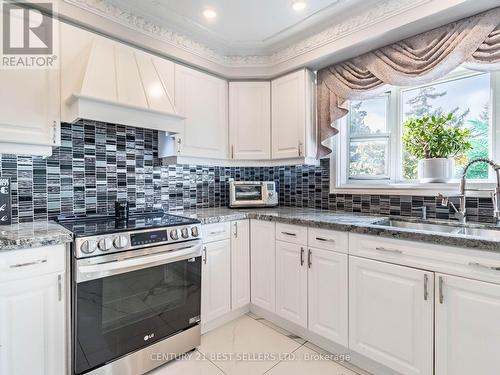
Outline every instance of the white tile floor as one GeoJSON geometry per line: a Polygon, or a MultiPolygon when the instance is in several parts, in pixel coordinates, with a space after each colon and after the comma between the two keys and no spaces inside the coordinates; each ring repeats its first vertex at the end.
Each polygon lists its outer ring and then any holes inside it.
{"type": "Polygon", "coordinates": [[[298,374],[331,375],[365,375],[366,373],[354,368],[347,363],[340,364],[329,359],[318,357],[326,352],[312,344],[252,314],[248,314],[202,336],[201,346],[195,351],[188,353],[185,357],[169,363],[153,371],[149,375],[247,375],[291,375],[298,374]]]}

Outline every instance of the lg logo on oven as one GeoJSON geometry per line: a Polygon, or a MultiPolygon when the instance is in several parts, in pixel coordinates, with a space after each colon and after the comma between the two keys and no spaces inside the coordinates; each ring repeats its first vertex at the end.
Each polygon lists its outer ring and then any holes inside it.
{"type": "Polygon", "coordinates": [[[153,338],[154,338],[155,334],[154,336],[154,333],[150,333],[152,334],[146,335],[144,337],[144,341],[147,341],[153,338]]]}

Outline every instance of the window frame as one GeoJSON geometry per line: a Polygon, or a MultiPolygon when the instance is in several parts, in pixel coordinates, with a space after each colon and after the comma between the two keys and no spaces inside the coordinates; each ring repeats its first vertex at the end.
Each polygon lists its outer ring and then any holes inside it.
{"type": "MultiPolygon", "coordinates": [[[[373,181],[386,181],[390,180],[391,173],[392,169],[390,164],[390,157],[392,148],[392,140],[391,125],[388,117],[386,120],[386,131],[383,133],[379,133],[360,135],[351,135],[350,127],[351,109],[346,117],[346,134],[347,138],[346,173],[347,179],[351,181],[364,181],[368,180],[373,181]],[[372,178],[365,177],[361,175],[351,176],[349,171],[350,161],[350,147],[351,141],[376,140],[378,139],[387,140],[386,159],[386,169],[388,173],[387,175],[383,175],[372,178]]],[[[387,98],[386,107],[386,112],[389,118],[391,111],[391,92],[389,91],[372,98],[366,100],[381,98],[385,96],[387,98]]]]}
{"type": "MultiPolygon", "coordinates": [[[[388,160],[389,179],[349,179],[349,151],[350,145],[349,124],[349,115],[341,119],[337,123],[340,129],[339,136],[334,137],[332,144],[333,150],[330,161],[330,193],[361,194],[428,195],[435,195],[440,192],[447,193],[458,193],[459,180],[453,180],[447,183],[421,183],[402,179],[402,161],[403,149],[401,140],[402,132],[401,120],[403,104],[401,100],[402,93],[406,91],[474,76],[486,73],[459,68],[446,76],[431,83],[408,87],[393,87],[385,93],[389,95],[387,126],[388,124],[389,142],[388,160]]],[[[490,131],[491,137],[490,152],[492,159],[500,161],[500,71],[492,71],[490,75],[490,131]]],[[[475,189],[491,189],[495,187],[493,172],[489,169],[489,180],[470,180],[468,186],[475,189]]],[[[489,196],[488,192],[477,192],[470,195],[479,196],[489,196]]]]}

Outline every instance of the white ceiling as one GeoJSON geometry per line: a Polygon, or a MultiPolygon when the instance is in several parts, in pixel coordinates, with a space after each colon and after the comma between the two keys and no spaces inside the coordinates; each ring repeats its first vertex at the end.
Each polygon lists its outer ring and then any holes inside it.
{"type": "Polygon", "coordinates": [[[360,9],[376,2],[378,0],[305,0],[308,6],[302,11],[293,11],[292,6],[292,0],[143,0],[139,2],[134,0],[110,0],[115,6],[126,9],[134,14],[151,20],[163,27],[187,36],[219,53],[227,55],[243,55],[248,54],[261,55],[273,53],[289,44],[306,37],[327,27],[360,9]],[[217,11],[217,17],[212,20],[206,20],[202,13],[207,8],[217,11]]]}

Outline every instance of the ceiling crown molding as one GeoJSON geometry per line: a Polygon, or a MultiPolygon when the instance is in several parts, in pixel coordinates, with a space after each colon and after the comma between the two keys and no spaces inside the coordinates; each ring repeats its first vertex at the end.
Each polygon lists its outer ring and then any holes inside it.
{"type": "Polygon", "coordinates": [[[261,67],[277,65],[357,32],[363,30],[425,4],[439,0],[383,0],[361,13],[346,19],[316,34],[269,55],[227,55],[219,54],[214,50],[179,33],[171,30],[142,16],[120,8],[106,0],[63,0],[65,2],[83,9],[169,44],[200,57],[227,67],[261,67]]]}

